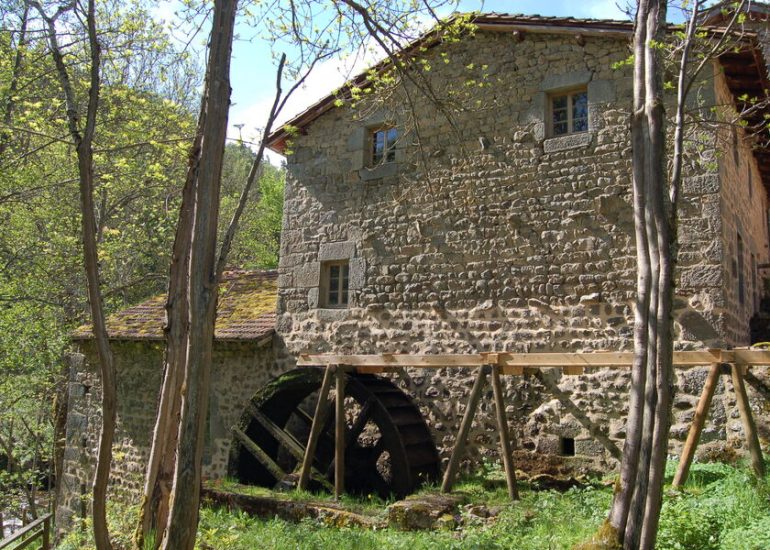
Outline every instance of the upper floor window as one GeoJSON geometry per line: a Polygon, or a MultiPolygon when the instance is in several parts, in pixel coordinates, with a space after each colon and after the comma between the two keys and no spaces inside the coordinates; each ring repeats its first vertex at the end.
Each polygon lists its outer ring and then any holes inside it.
{"type": "Polygon", "coordinates": [[[342,260],[340,261],[331,261],[322,263],[321,284],[322,306],[329,308],[344,308],[348,306],[349,288],[349,260],[342,260]]]}
{"type": "Polygon", "coordinates": [[[382,164],[394,162],[396,157],[396,142],[399,135],[395,127],[380,127],[372,130],[370,134],[370,150],[371,154],[370,159],[370,166],[376,166],[382,164]]]}
{"type": "Polygon", "coordinates": [[[557,136],[588,131],[588,97],[586,89],[582,89],[569,92],[550,95],[550,104],[551,136],[557,136]]]}

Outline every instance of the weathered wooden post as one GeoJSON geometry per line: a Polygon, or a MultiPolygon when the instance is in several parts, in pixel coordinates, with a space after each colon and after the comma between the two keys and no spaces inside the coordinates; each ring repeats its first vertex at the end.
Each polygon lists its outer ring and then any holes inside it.
{"type": "Polygon", "coordinates": [[[326,405],[330,391],[332,379],[335,374],[335,368],[330,365],[325,368],[323,380],[319,393],[314,415],[312,420],[311,429],[303,458],[298,485],[298,489],[306,489],[310,476],[312,464],[320,434],[325,422],[326,405]]]}
{"type": "Polygon", "coordinates": [[[490,370],[489,365],[484,365],[479,368],[478,374],[474,383],[455,443],[442,483],[441,491],[445,493],[450,492],[454,482],[459,464],[472,423],[479,402],[486,377],[490,370]]]}
{"type": "Polygon", "coordinates": [[[345,411],[344,407],[345,391],[345,378],[346,374],[345,369],[338,365],[336,368],[336,386],[335,419],[335,467],[334,471],[335,479],[335,498],[339,499],[344,491],[344,484],[345,466],[344,462],[345,446],[345,411]]]}
{"type": "Polygon", "coordinates": [[[699,400],[697,404],[696,409],[688,435],[687,439],[683,448],[678,467],[672,483],[673,488],[680,487],[686,482],[691,464],[706,420],[709,412],[712,399],[718,384],[720,374],[723,372],[723,365],[719,363],[714,363],[711,366],[699,400]]]}
{"type": "Polygon", "coordinates": [[[500,368],[497,364],[492,366],[492,384],[494,396],[496,412],[496,416],[500,438],[501,450],[506,477],[508,492],[510,498],[515,500],[519,499],[516,483],[516,478],[512,455],[512,448],[510,432],[507,421],[505,411],[505,406],[500,376],[500,368]]]}

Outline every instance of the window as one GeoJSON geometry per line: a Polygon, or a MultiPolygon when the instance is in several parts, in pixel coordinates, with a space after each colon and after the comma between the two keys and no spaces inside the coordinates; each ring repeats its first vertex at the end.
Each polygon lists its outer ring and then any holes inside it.
{"type": "Polygon", "coordinates": [[[550,96],[550,104],[551,136],[557,136],[588,131],[588,97],[586,89],[582,89],[566,93],[555,94],[550,96]]]}
{"type": "Polygon", "coordinates": [[[322,267],[321,289],[322,295],[322,306],[329,308],[345,308],[348,306],[349,284],[349,263],[347,259],[340,261],[323,262],[322,267]]]}
{"type": "Polygon", "coordinates": [[[389,127],[381,127],[372,130],[370,136],[370,166],[376,166],[382,164],[394,162],[396,157],[396,143],[398,136],[397,128],[389,127]]]}

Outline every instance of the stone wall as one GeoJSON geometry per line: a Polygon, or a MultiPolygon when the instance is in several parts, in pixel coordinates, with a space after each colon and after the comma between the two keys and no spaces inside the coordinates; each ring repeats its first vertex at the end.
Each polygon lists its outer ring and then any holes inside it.
{"type": "MultiPolygon", "coordinates": [[[[586,36],[582,47],[570,36],[526,33],[523,42],[506,33],[480,32],[455,44],[437,46],[425,54],[432,90],[448,96],[446,106],[459,104],[450,121],[420,94],[389,91],[393,100],[334,109],[312,122],[292,144],[286,193],[279,278],[278,333],[282,340],[276,356],[287,367],[299,351],[358,353],[457,353],[487,351],[575,351],[631,349],[636,264],[631,210],[629,116],[631,92],[630,69],[612,67],[629,55],[623,40],[586,36]],[[548,92],[586,87],[590,110],[587,134],[550,138],[546,123],[548,92]],[[350,307],[342,310],[318,308],[321,263],[328,249],[343,250],[350,261],[350,307]],[[402,130],[395,165],[369,170],[362,163],[362,132],[387,121],[402,130]]],[[[678,347],[683,349],[743,342],[725,320],[720,179],[733,177],[722,163],[718,171],[713,154],[704,162],[695,154],[686,158],[676,310],[678,347]]],[[[576,453],[606,459],[605,453],[580,422],[534,379],[509,377],[505,387],[509,419],[516,428],[520,448],[558,453],[565,437],[574,440],[576,453]]],[[[472,380],[465,372],[448,370],[411,372],[405,386],[417,399],[445,456],[451,444],[472,380]]],[[[619,444],[623,438],[629,374],[611,369],[572,378],[549,372],[561,389],[570,392],[582,411],[619,444]]],[[[705,375],[703,368],[679,373],[673,451],[679,448],[705,375]]],[[[484,405],[472,433],[475,456],[497,453],[491,406],[484,405]]],[[[704,440],[725,439],[726,411],[717,407],[704,440]]],[[[717,137],[705,130],[702,139],[713,148],[717,137]]],[[[700,97],[714,98],[714,88],[701,90],[700,97]]]]}
{"type": "MultiPolygon", "coordinates": [[[[725,314],[723,321],[731,343],[738,345],[749,345],[749,320],[758,309],[762,291],[758,265],[768,264],[768,229],[767,225],[768,199],[751,150],[754,141],[738,125],[729,125],[721,130],[719,138],[725,152],[718,157],[720,171],[721,191],[720,196],[721,210],[723,261],[725,314]],[[742,255],[739,256],[738,235],[741,240],[742,255]]],[[[720,105],[732,105],[732,99],[722,74],[716,81],[717,98],[720,105]]],[[[735,118],[734,110],[730,109],[722,116],[729,122],[735,118]]]]}
{"type": "MultiPolygon", "coordinates": [[[[117,431],[113,448],[113,460],[110,484],[110,499],[129,504],[137,504],[141,496],[145,470],[150,449],[161,382],[163,342],[147,341],[112,341],[117,375],[117,431]]],[[[278,374],[270,345],[260,347],[252,343],[216,342],[214,346],[209,420],[204,454],[203,475],[210,478],[220,478],[226,476],[231,440],[229,430],[239,419],[247,402],[263,384],[278,374]]],[[[97,450],[101,415],[101,399],[94,349],[89,341],[79,343],[79,353],[70,354],[69,405],[63,475],[58,487],[57,529],[63,529],[85,510],[81,497],[90,498],[90,487],[97,450]]]]}

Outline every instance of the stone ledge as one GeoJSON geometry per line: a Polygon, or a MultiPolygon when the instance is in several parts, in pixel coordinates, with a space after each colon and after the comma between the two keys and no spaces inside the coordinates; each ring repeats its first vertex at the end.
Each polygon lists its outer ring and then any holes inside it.
{"type": "Polygon", "coordinates": [[[550,153],[579,148],[588,146],[592,142],[593,136],[593,132],[581,132],[581,133],[562,136],[545,139],[543,143],[544,151],[546,153],[550,153]]]}

